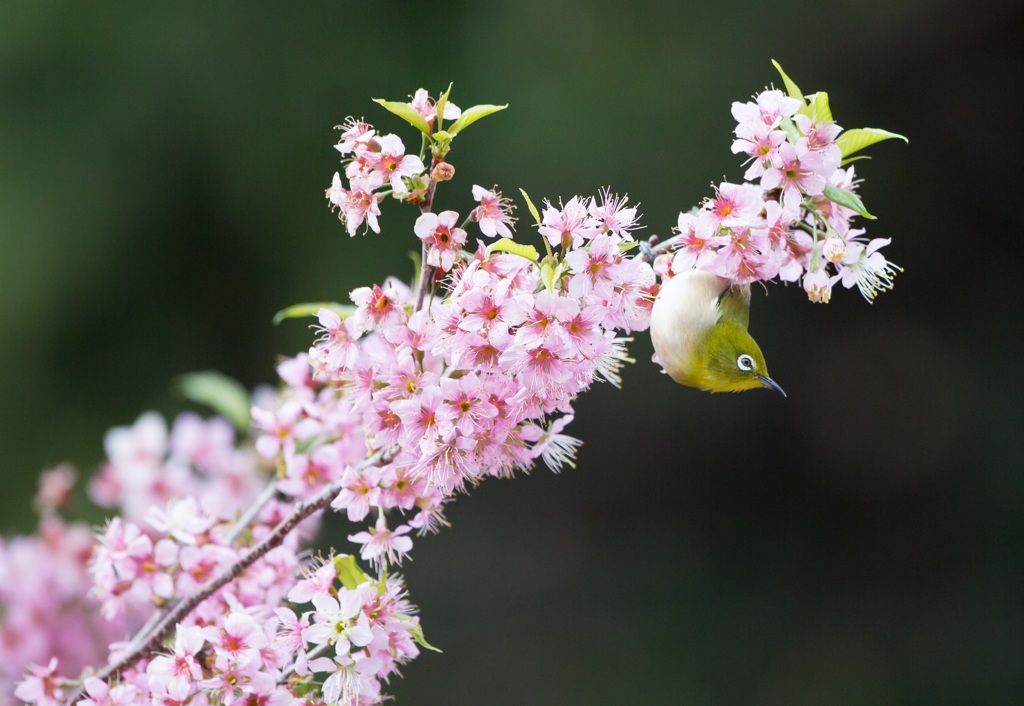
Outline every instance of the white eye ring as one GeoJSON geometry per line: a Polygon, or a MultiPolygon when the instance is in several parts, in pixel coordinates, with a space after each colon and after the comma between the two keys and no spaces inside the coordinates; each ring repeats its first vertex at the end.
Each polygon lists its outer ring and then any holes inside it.
{"type": "Polygon", "coordinates": [[[740,370],[746,372],[754,371],[754,360],[749,354],[741,354],[737,359],[737,365],[740,370]]]}

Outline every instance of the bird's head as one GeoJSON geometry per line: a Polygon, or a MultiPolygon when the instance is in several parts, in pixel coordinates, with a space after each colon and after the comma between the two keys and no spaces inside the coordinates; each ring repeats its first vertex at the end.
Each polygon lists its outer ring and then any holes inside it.
{"type": "Polygon", "coordinates": [[[745,328],[731,319],[721,318],[709,331],[697,350],[696,379],[699,388],[713,392],[734,392],[765,387],[785,395],[784,391],[768,374],[764,356],[758,345],[745,328]]]}

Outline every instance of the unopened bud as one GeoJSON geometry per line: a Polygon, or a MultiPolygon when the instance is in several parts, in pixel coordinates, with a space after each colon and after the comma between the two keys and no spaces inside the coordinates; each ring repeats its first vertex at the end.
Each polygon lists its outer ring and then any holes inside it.
{"type": "Polygon", "coordinates": [[[454,166],[446,162],[440,162],[435,165],[431,171],[431,178],[435,181],[447,181],[452,179],[455,173],[455,169],[454,166]]]}

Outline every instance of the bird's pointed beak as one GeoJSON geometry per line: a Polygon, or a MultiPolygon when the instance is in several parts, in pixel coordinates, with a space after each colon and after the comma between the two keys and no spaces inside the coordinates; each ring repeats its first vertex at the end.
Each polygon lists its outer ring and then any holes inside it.
{"type": "Polygon", "coordinates": [[[766,375],[759,375],[757,378],[764,387],[774,390],[781,394],[784,397],[788,397],[784,391],[776,382],[766,375]]]}

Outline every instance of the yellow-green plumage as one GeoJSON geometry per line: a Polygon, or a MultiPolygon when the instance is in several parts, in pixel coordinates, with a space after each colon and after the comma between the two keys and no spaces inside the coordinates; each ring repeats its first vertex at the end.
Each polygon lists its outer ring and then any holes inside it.
{"type": "Polygon", "coordinates": [[[781,388],[769,377],[763,353],[748,332],[750,299],[749,285],[738,285],[703,270],[690,270],[665,281],[653,306],[650,331],[657,358],[669,375],[679,383],[712,392],[733,392],[765,387],[782,392],[781,388]]]}

